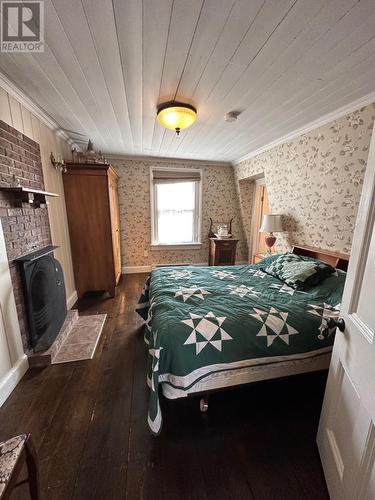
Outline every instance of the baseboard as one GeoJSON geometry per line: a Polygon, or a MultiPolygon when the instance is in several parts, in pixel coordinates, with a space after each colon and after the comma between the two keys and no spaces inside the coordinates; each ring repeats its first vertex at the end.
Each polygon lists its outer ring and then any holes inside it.
{"type": "Polygon", "coordinates": [[[15,364],[0,380],[0,408],[12,392],[28,369],[29,367],[27,356],[24,354],[15,364]]]}
{"type": "Polygon", "coordinates": [[[77,291],[75,289],[74,292],[68,297],[67,302],[67,309],[70,310],[77,301],[78,299],[77,291]]]}
{"type": "MultiPolygon", "coordinates": [[[[126,274],[145,273],[150,272],[157,267],[168,266],[168,265],[175,266],[179,266],[183,265],[187,266],[192,265],[190,266],[200,267],[207,266],[207,262],[203,262],[205,263],[191,263],[193,264],[183,263],[158,264],[143,266],[126,266],[122,267],[122,274],[126,274]]],[[[244,261],[239,261],[241,262],[236,262],[236,265],[248,264],[248,262],[244,261]]]]}
{"type": "Polygon", "coordinates": [[[149,265],[147,266],[126,266],[122,267],[122,274],[127,274],[142,273],[151,272],[152,268],[153,267],[149,265]]]}

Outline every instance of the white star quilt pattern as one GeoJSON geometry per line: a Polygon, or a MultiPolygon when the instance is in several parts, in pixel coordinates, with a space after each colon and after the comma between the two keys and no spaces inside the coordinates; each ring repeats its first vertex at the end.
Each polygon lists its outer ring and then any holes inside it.
{"type": "Polygon", "coordinates": [[[227,285],[227,288],[231,290],[230,294],[239,296],[242,298],[248,295],[251,296],[255,297],[259,295],[260,295],[260,291],[257,291],[253,289],[256,287],[250,287],[243,284],[239,285],[227,285]]]}
{"type": "Polygon", "coordinates": [[[225,317],[218,317],[212,312],[208,312],[206,315],[202,316],[190,313],[190,319],[183,320],[182,323],[187,325],[193,330],[183,345],[195,345],[196,349],[196,356],[209,344],[219,351],[222,351],[222,345],[223,341],[233,340],[232,338],[221,326],[227,318],[225,317]]]}
{"type": "Polygon", "coordinates": [[[193,285],[190,287],[180,287],[177,291],[174,296],[176,298],[180,298],[184,301],[182,302],[187,302],[190,298],[195,297],[200,298],[198,299],[204,300],[206,295],[208,295],[211,293],[196,285],[193,285]]]}
{"type": "Polygon", "coordinates": [[[289,345],[289,339],[291,335],[295,335],[299,333],[297,330],[287,323],[288,312],[280,311],[273,307],[272,306],[268,312],[257,308],[253,308],[255,312],[249,315],[255,318],[263,324],[257,335],[266,337],[267,341],[267,347],[270,347],[277,337],[285,343],[289,345]]]}

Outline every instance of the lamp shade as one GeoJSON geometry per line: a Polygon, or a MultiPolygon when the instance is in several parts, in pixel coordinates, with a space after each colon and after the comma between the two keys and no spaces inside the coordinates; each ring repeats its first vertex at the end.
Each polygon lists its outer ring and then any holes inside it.
{"type": "Polygon", "coordinates": [[[178,136],[181,129],[189,128],[196,120],[197,113],[196,109],[191,105],[174,101],[169,101],[171,102],[164,103],[158,106],[158,110],[157,117],[160,124],[169,129],[175,130],[178,136]]]}
{"type": "Polygon", "coordinates": [[[259,230],[259,232],[264,233],[282,232],[284,230],[282,222],[282,216],[280,215],[272,214],[268,214],[263,216],[263,219],[262,224],[259,230]]]}

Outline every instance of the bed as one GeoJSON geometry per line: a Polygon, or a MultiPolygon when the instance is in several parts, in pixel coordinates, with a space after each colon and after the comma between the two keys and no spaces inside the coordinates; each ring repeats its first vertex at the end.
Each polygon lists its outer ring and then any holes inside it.
{"type": "Polygon", "coordinates": [[[144,339],[148,346],[149,362],[147,381],[150,390],[148,424],[153,434],[158,434],[163,423],[159,401],[160,386],[165,397],[172,399],[204,394],[200,402],[202,412],[208,408],[206,394],[211,391],[247,383],[325,369],[329,366],[335,330],[328,327],[327,321],[338,317],[348,262],[348,256],[312,248],[294,246],[292,253],[321,260],[335,267],[335,272],[318,285],[307,291],[298,291],[264,272],[264,264],[212,267],[176,266],[156,268],[146,282],[137,309],[146,322],[144,339]]]}

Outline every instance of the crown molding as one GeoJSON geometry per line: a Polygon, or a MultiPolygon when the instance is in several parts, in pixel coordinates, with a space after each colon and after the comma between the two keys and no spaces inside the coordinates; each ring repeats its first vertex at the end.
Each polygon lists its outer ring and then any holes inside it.
{"type": "Polygon", "coordinates": [[[29,97],[14,83],[6,76],[0,72],[0,86],[10,95],[15,98],[18,102],[32,113],[48,127],[67,142],[70,146],[75,148],[80,151],[81,149],[76,143],[61,127],[44,109],[37,104],[29,97]]]}
{"type": "Polygon", "coordinates": [[[144,161],[150,163],[154,163],[158,162],[163,163],[169,162],[178,163],[198,165],[203,166],[203,165],[222,166],[233,166],[231,162],[223,162],[211,160],[203,160],[184,158],[163,157],[155,156],[134,155],[130,155],[112,154],[103,153],[105,157],[109,160],[126,161],[144,161]]]}
{"type": "Polygon", "coordinates": [[[362,97],[325,115],[318,119],[283,136],[276,140],[271,142],[266,145],[259,148],[232,162],[234,166],[244,161],[252,158],[264,152],[317,128],[344,116],[347,114],[357,110],[360,108],[375,102],[375,91],[362,97]]]}

